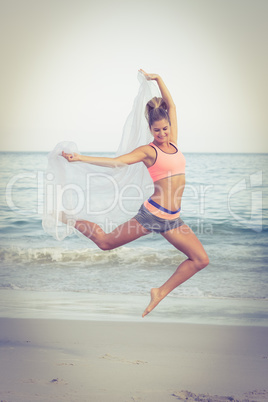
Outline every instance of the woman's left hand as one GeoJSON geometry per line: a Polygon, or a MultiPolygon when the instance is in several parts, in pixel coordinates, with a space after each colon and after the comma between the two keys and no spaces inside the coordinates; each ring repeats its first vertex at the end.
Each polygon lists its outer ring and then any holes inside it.
{"type": "Polygon", "coordinates": [[[147,80],[156,80],[160,77],[159,76],[158,74],[154,74],[150,73],[150,74],[145,72],[144,70],[140,69],[139,71],[145,76],[147,80]]]}
{"type": "Polygon", "coordinates": [[[76,153],[70,154],[68,154],[63,151],[62,152],[62,156],[70,162],[80,161],[80,155],[76,153]]]}

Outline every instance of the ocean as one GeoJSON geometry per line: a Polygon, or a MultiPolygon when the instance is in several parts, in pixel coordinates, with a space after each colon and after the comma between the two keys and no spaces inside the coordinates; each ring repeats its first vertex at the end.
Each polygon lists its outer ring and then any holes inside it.
{"type": "MultiPolygon", "coordinates": [[[[115,250],[101,251],[90,240],[74,234],[60,242],[49,236],[42,228],[43,180],[47,164],[47,154],[36,152],[1,152],[0,156],[1,172],[0,192],[1,204],[0,223],[1,227],[0,266],[0,317],[64,318],[90,320],[122,320],[139,321],[143,311],[148,304],[150,288],[161,286],[186,257],[159,235],[151,234],[115,250]]],[[[268,206],[268,154],[209,154],[186,153],[186,186],[183,198],[181,217],[194,231],[202,243],[210,258],[210,265],[176,289],[143,320],[166,322],[177,322],[252,325],[268,325],[268,206]]],[[[94,153],[97,156],[111,154],[94,153]]]]}

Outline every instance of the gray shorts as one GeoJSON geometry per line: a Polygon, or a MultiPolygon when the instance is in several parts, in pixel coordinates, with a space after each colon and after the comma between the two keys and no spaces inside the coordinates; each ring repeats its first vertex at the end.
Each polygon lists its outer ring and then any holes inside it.
{"type": "Polygon", "coordinates": [[[178,227],[183,225],[184,221],[179,217],[172,220],[169,220],[158,217],[153,214],[142,204],[137,214],[137,215],[133,217],[146,229],[153,232],[158,233],[162,233],[178,227]]]}

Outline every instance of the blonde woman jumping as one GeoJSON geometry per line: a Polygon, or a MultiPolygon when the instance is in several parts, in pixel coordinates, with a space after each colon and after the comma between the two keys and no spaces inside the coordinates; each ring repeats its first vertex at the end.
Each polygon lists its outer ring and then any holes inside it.
{"type": "MultiPolygon", "coordinates": [[[[133,218],[119,226],[110,233],[105,233],[96,223],[84,220],[78,220],[74,222],[74,227],[91,240],[102,250],[110,250],[135,240],[152,232],[160,233],[163,237],[188,258],[180,264],[172,276],[160,288],[151,288],[151,301],[143,313],[143,317],[149,313],[174,289],[208,265],[209,259],[201,243],[194,233],[183,221],[180,217],[181,201],[185,184],[185,158],[177,145],[177,121],[176,108],[170,93],[161,77],[156,74],[148,74],[141,69],[147,80],[155,80],[159,87],[162,97],[151,99],[146,106],[146,115],[153,141],[149,144],[138,147],[131,152],[114,158],[86,156],[78,154],[61,153],[70,162],[78,161],[106,167],[113,167],[123,164],[131,165],[136,163],[143,162],[149,172],[154,183],[154,193],[141,206],[138,212],[133,218]]],[[[69,217],[63,214],[62,222],[67,223],[69,217]]]]}

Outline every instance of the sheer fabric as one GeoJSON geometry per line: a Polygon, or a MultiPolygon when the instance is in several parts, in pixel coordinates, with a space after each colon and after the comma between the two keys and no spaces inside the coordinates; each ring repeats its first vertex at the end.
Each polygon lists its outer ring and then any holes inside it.
{"type": "MultiPolygon", "coordinates": [[[[74,232],[80,233],[73,228],[71,221],[66,225],[60,221],[60,214],[63,210],[67,215],[77,220],[86,220],[95,222],[102,227],[105,232],[110,232],[118,225],[130,219],[136,214],[140,206],[153,192],[153,184],[150,176],[145,166],[142,162],[128,166],[126,165],[114,168],[106,168],[81,162],[69,162],[61,155],[62,151],[69,153],[80,153],[75,143],[71,142],[60,142],[48,156],[48,165],[45,177],[44,188],[44,210],[42,224],[45,231],[56,239],[61,240],[74,232]]],[[[143,74],[139,72],[138,77],[140,86],[131,111],[125,123],[119,147],[116,153],[116,157],[129,152],[140,146],[150,143],[152,138],[144,113],[146,104],[153,96],[161,96],[158,87],[154,81],[147,81],[143,74]]]]}

